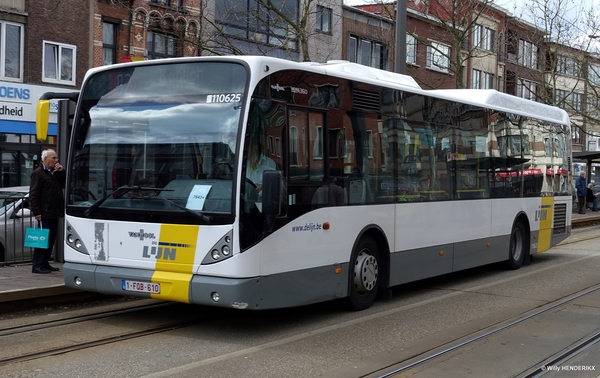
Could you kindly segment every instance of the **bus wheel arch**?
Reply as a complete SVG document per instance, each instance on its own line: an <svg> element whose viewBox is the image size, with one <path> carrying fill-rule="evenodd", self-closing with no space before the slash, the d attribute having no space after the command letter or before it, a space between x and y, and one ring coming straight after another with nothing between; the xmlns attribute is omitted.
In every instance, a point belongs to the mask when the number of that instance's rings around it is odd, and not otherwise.
<svg viewBox="0 0 600 378"><path fill-rule="evenodd" d="M520 213L515 219L511 228L509 240L508 254L507 267L511 270L517 270L523 265L527 265L530 260L530 243L529 241L530 229L528 220L524 213Z"/></svg>
<svg viewBox="0 0 600 378"><path fill-rule="evenodd" d="M356 240L353 248L349 263L347 303L350 309L358 311L365 309L371 306L380 290L387 289L389 280L389 248L383 231L378 228L370 228L363 231Z"/></svg>

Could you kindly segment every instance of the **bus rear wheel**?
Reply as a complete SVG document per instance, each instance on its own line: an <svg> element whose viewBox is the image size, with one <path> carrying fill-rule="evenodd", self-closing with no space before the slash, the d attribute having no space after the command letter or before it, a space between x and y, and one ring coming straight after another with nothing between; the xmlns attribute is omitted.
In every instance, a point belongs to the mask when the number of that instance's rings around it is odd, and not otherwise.
<svg viewBox="0 0 600 378"><path fill-rule="evenodd" d="M526 246L526 241L525 228L521 220L515 222L512 230L510 238L509 251L508 268L512 270L518 269L522 266L527 249Z"/></svg>
<svg viewBox="0 0 600 378"><path fill-rule="evenodd" d="M360 239L360 240L352 254L350 264L348 304L351 309L357 311L365 309L371 306L377 294L380 282L379 277L380 253L376 243L372 237L366 236Z"/></svg>

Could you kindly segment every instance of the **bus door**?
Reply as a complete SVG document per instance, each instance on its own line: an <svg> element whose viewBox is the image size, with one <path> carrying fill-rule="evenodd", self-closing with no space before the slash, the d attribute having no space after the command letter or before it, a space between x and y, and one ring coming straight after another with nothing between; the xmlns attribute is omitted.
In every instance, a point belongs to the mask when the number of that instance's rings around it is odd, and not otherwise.
<svg viewBox="0 0 600 378"><path fill-rule="evenodd" d="M294 219L310 211L319 205L324 205L328 200L329 194L317 193L319 189L325 185L327 174L325 168L328 161L324 148L325 122L325 113L306 109L294 109L288 109L289 139L288 137L289 155L288 212L289 219Z"/></svg>

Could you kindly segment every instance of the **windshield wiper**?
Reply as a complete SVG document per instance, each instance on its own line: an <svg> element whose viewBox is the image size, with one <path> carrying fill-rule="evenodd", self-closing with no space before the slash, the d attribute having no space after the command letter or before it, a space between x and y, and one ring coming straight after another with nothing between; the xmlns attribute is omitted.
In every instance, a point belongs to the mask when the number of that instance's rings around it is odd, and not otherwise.
<svg viewBox="0 0 600 378"><path fill-rule="evenodd" d="M153 199L159 199L163 200L176 207L181 209L190 214L201 219L203 221L209 223L213 221L213 218L199 211L189 209L169 199L164 197L160 197L156 196L157 197L151 197ZM139 199L149 199L150 197L143 197Z"/></svg>
<svg viewBox="0 0 600 378"><path fill-rule="evenodd" d="M106 200L112 196L116 198L120 198L127 193L132 190L139 190L144 191L142 190L163 191L173 191L169 189L148 187L124 185L118 188L111 188L113 191L102 198L96 202L83 212L86 217L90 217Z"/></svg>
<svg viewBox="0 0 600 378"><path fill-rule="evenodd" d="M116 198L120 198L128 192L132 190L149 191L174 191L171 189L157 188L125 185L117 188L111 193L102 198L83 212L86 217L90 217L106 200L112 196ZM135 197L130 199L146 200L153 199L161 199L178 208L208 223L213 221L212 217L206 215L199 211L195 211L187 208L167 198L163 197L154 196L152 197Z"/></svg>

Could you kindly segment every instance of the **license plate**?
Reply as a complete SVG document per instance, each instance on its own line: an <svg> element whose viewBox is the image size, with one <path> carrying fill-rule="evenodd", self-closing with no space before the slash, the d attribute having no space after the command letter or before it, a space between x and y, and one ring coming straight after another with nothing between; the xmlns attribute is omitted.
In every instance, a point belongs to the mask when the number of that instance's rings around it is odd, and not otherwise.
<svg viewBox="0 0 600 378"><path fill-rule="evenodd" d="M160 294L160 284L156 283L142 282L140 281L122 280L122 289L125 291L143 292L145 293Z"/></svg>

